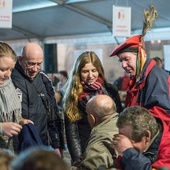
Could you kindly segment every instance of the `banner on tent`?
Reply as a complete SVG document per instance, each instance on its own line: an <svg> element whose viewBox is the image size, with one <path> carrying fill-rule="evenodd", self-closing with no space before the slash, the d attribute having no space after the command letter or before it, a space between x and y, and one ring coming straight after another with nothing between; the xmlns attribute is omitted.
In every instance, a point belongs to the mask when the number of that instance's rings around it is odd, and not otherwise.
<svg viewBox="0 0 170 170"><path fill-rule="evenodd" d="M0 28L12 28L12 2L14 1L10 0L0 0Z"/></svg>
<svg viewBox="0 0 170 170"><path fill-rule="evenodd" d="M119 7L113 6L113 22L112 20L113 24L113 36L117 36L130 37L131 33L131 8L129 7Z"/></svg>

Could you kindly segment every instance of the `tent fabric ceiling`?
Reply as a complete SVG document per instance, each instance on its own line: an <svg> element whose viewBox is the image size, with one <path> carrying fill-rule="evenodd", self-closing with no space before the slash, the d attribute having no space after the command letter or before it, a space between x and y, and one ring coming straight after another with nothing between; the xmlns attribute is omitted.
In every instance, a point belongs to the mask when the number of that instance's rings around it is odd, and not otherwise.
<svg viewBox="0 0 170 170"><path fill-rule="evenodd" d="M94 0L75 2L70 3L66 0L13 0L13 8L12 29L8 29L0 28L0 40L5 41L10 40L14 40L36 38L42 40L48 37L55 37L68 36L83 35L112 32L112 11L113 5L120 6L131 7L132 18L132 22L131 27L133 32L134 31L142 28L143 12L145 9L149 9L152 2L158 11L158 18L155 24L155 28L170 28L170 12L169 8L170 2L169 0L162 0L164 1L156 0L151 0L153 1L145 0L140 1L134 0ZM43 2L53 2L54 5L42 8L35 9L31 9L32 5L39 5ZM23 8L27 6L31 8L26 10ZM20 11L16 11L17 8L23 9Z"/></svg>

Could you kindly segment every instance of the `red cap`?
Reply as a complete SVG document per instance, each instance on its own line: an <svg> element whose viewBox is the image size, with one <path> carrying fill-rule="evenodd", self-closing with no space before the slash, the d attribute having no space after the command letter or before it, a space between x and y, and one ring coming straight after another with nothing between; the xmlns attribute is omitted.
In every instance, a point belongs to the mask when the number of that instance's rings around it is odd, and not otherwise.
<svg viewBox="0 0 170 170"><path fill-rule="evenodd" d="M134 52L136 50L137 53L138 49L138 48L140 44L140 39L141 35L137 35L133 36L129 38L125 41L123 42L114 49L110 55L110 57L117 55L123 52L128 52L126 51L130 52L130 51ZM144 48L144 44L142 42L142 44Z"/></svg>

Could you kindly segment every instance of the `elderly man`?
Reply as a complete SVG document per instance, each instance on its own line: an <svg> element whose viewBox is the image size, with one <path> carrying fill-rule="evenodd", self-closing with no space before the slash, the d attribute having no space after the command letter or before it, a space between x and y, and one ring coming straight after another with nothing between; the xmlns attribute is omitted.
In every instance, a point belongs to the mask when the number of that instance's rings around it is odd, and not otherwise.
<svg viewBox="0 0 170 170"><path fill-rule="evenodd" d="M142 107L138 106L129 107L120 113L117 123L117 127L119 128L119 134L115 134L113 138L112 145L113 148L116 149L120 156L117 160L117 168L124 170L151 170L152 168L159 169L165 167L170 169L170 138L169 127L167 124L163 124L160 119L156 119L152 116L148 110Z"/></svg>
<svg viewBox="0 0 170 170"><path fill-rule="evenodd" d="M151 6L151 11L145 11L145 21L143 25L142 34L140 35L135 35L129 38L116 47L109 56L117 56L121 64L123 69L129 74L130 78L129 84L127 92L126 103L126 107L133 106L142 106L148 109L154 116L160 118L169 125L170 119L170 78L167 72L158 66L156 64L155 60L151 59L146 55L145 48L144 37L147 31L147 30L151 28L150 26L155 25L151 22L153 22L157 15L157 11L155 10L154 6ZM155 18L151 18L152 14L154 14Z"/></svg>
<svg viewBox="0 0 170 170"><path fill-rule="evenodd" d="M18 60L12 73L12 79L15 86L20 90L20 94L22 102L22 114L23 118L30 119L33 121L42 141L45 146L52 146L55 150L56 153L60 155L60 150L59 152L60 144L60 140L58 128L55 123L55 119L57 119L58 108L56 104L54 90L52 86L51 82L45 74L41 70L40 72L40 67L43 61L43 50L38 44L34 43L29 43L24 46L22 51L21 56L19 56Z"/></svg>
<svg viewBox="0 0 170 170"><path fill-rule="evenodd" d="M165 70L157 66L155 60L146 57L143 40L141 40L141 35L137 35L131 37L121 44L116 48L115 48L111 54L111 56L113 56L117 55L118 58L122 65L122 67L129 75L131 79L129 85L128 92L127 90L127 94L126 107L138 105L146 107L145 108L153 110L153 112L157 111L161 114L160 108L164 109L169 115L170 113L170 93L169 89L170 87L170 79L168 79L168 75Z"/></svg>
<svg viewBox="0 0 170 170"><path fill-rule="evenodd" d="M116 154L115 150L110 147L111 141L113 137L113 135L117 133L118 131L117 127L116 126L116 122L118 117L118 113L116 111L116 106L113 100L107 95L98 95L94 97L93 97L89 100L87 104L86 109L88 116L88 120L90 125L92 129L87 145L86 149L82 157L82 161L81 161L79 169L86 170L84 169L93 170L102 168L104 169L112 167L114 164L114 158L116 158Z"/></svg>

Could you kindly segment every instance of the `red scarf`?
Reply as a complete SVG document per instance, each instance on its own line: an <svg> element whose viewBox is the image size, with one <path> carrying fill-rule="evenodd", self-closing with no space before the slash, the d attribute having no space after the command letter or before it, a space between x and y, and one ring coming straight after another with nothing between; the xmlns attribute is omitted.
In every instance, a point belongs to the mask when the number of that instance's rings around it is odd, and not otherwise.
<svg viewBox="0 0 170 170"><path fill-rule="evenodd" d="M107 94L106 90L104 88L104 82L102 78L100 77L99 76L95 83L89 85L83 82L80 83L83 85L83 91L80 95L78 101L79 99L79 102L84 109L85 109L87 103L89 99L96 95L101 94Z"/></svg>

